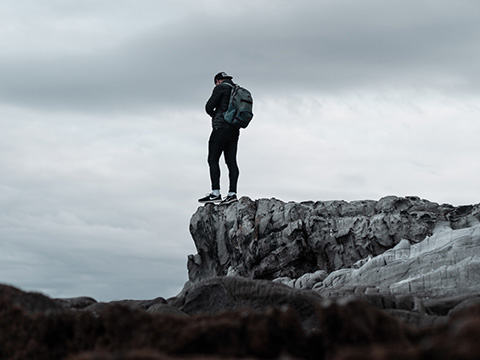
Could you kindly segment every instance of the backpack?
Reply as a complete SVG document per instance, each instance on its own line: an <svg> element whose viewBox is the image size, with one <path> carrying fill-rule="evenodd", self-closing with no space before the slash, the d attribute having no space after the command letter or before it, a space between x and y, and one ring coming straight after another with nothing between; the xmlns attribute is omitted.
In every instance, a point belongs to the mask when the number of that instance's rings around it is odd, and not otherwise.
<svg viewBox="0 0 480 360"><path fill-rule="evenodd" d="M224 114L225 121L237 129L242 128L246 128L254 116L252 111L253 107L253 100L250 92L246 89L238 85L234 85L227 83L226 84L233 88L232 89L229 102L227 110Z"/></svg>

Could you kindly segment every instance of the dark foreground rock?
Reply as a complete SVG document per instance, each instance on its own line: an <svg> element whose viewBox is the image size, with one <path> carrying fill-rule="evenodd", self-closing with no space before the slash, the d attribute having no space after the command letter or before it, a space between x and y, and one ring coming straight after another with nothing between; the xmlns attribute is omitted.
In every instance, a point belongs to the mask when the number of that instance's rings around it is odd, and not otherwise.
<svg viewBox="0 0 480 360"><path fill-rule="evenodd" d="M268 281L252 280L236 277L224 277L222 278L213 278L190 286L175 298L170 300L171 304L189 315L208 314L213 314L244 309L248 309L262 313L267 312L269 308L289 309L295 313L296 317L305 331L314 331L318 325L315 307L322 303L322 298L311 291L302 291Z"/></svg>
<svg viewBox="0 0 480 360"><path fill-rule="evenodd" d="M181 359L231 359L238 358L261 359L333 359L478 359L480 355L480 306L469 307L458 312L443 325L421 329L408 325L362 301L325 301L311 291L290 289L278 283L267 289L272 298L243 299L243 295L230 294L235 279L217 279L203 285L205 289L224 284L226 290L218 296L221 305L216 309L211 306L206 312L200 312L202 300L209 297L199 287L167 301L184 314L151 313L140 307L130 307L125 304L109 303L101 309L90 311L85 308L58 309L54 300L39 294L26 293L10 287L0 286L3 291L0 297L0 359L69 359L112 360ZM49 300L49 305L42 310L32 312L30 306L38 301L42 304ZM252 288L267 286L263 281L258 286L255 280L246 280ZM28 302L17 302L19 294ZM292 300L291 305L283 302L287 299Z"/></svg>

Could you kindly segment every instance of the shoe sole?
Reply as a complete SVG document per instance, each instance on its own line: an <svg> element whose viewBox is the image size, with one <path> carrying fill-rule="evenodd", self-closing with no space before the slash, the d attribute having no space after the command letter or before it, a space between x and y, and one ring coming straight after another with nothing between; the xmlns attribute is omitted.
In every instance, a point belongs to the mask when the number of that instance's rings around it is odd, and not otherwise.
<svg viewBox="0 0 480 360"><path fill-rule="evenodd" d="M225 201L220 203L219 205L227 205L238 201L238 199L234 199L236 200L233 200L226 202Z"/></svg>
<svg viewBox="0 0 480 360"><path fill-rule="evenodd" d="M204 204L220 204L221 202L221 200L216 200L212 201L208 200L209 201L199 201L199 203Z"/></svg>

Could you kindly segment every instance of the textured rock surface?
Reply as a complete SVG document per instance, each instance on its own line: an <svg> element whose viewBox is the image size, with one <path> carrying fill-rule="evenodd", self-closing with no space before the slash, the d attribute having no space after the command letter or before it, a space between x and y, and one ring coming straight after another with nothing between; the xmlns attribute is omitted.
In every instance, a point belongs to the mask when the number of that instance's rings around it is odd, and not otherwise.
<svg viewBox="0 0 480 360"><path fill-rule="evenodd" d="M190 231L198 251L197 255L190 255L188 261L189 279L193 282L218 276L236 275L255 279L298 278L305 274L322 270L328 273L353 266L357 262L370 256L377 256L394 247L404 239L413 244L422 241L439 227L458 229L470 227L478 223L480 218L479 206L454 207L447 204L441 205L414 197L401 198L391 196L375 201L370 200L349 202L339 201L287 203L274 199L262 199L255 201L245 197L227 207L208 205L199 208L191 218Z"/></svg>
<svg viewBox="0 0 480 360"><path fill-rule="evenodd" d="M209 205L199 208L192 218L190 229L199 253L189 257L189 275L192 283L218 276L237 276L256 279L267 279L298 289L312 289L323 298L335 299L355 296L409 323L423 327L446 322L451 315L468 305L480 303L480 209L478 205L456 207L434 203L414 197L402 198L390 196L377 201L285 203L274 199L252 201L246 197L228 207Z"/></svg>
<svg viewBox="0 0 480 360"><path fill-rule="evenodd" d="M294 312L305 330L311 331L317 326L316 317L316 307L322 303L322 298L313 292L296 290L280 284L264 280L251 280L238 277L225 277L221 278L214 278L197 283L189 287L169 303L190 315L205 314L211 314L242 309L250 309L255 311L266 312L269 308L290 309Z"/></svg>
<svg viewBox="0 0 480 360"><path fill-rule="evenodd" d="M331 273L322 283L322 288L327 290L331 288L342 288L348 286L367 286L374 287L381 292L387 292L394 295L410 294L418 297L425 298L449 297L461 294L480 292L480 224L468 228L455 230L444 228L416 244L412 244L407 240L403 240L393 248L378 256L369 259L358 269L346 269Z"/></svg>
<svg viewBox="0 0 480 360"><path fill-rule="evenodd" d="M480 225L474 225L467 228L454 230L447 226L436 226L433 235L418 243L412 244L405 239L393 248L377 256L358 263L358 268L352 268L335 271L314 286L314 290L324 298L331 297L335 298L352 295L366 299L391 313L411 323L415 323L423 326L435 323L453 314L467 305L480 303Z"/></svg>

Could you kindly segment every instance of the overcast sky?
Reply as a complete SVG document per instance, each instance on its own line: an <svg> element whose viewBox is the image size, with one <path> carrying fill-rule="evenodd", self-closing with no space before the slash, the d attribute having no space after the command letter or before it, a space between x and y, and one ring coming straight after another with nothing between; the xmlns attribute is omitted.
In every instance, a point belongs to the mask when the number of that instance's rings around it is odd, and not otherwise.
<svg viewBox="0 0 480 360"><path fill-rule="evenodd" d="M480 146L480 2L476 0L298 0L171 0L4 0L0 4L0 281L30 291L40 291L52 297L92 296L100 301L176 296L187 279L186 255L197 253L188 230L190 217L198 207L197 200L211 190L206 160L210 121L203 108L211 93L215 73L225 71L254 94L254 121L240 135L238 160L240 168L239 195L254 199L274 197L283 201L379 199L388 195L414 195L436 202L457 205L480 203ZM226 196L227 178L222 176L222 189Z"/></svg>

